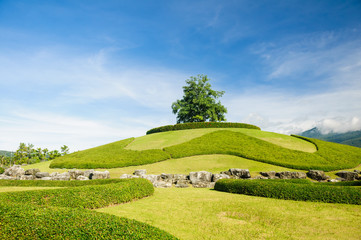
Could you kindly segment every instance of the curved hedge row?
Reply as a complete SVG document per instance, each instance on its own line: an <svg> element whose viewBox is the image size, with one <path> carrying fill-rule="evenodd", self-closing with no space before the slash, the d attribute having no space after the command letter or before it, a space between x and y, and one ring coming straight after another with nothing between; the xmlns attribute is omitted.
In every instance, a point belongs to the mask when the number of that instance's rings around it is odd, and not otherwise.
<svg viewBox="0 0 361 240"><path fill-rule="evenodd" d="M263 197L282 199L286 200L311 201L333 203L340 203L361 205L361 188L357 187L337 186L332 186L315 183L306 184L303 182L298 183L294 182L266 180L251 180L229 179L222 179L216 182L214 189L220 191L241 194Z"/></svg>
<svg viewBox="0 0 361 240"><path fill-rule="evenodd" d="M150 134L160 132L172 131L189 129L208 128L240 128L255 129L260 130L260 128L254 125L243 123L222 122L192 122L190 123L185 123L172 125L168 125L155 128L149 130L146 134Z"/></svg>
<svg viewBox="0 0 361 240"><path fill-rule="evenodd" d="M118 183L114 183L102 185L93 185L65 188L29 191L25 191L20 194L17 192L6 192L0 194L0 202L30 203L34 205L41 205L62 207L81 208L86 208L91 209L109 206L109 205L122 203L152 195L154 191L153 185L146 179L125 179Z"/></svg>
<svg viewBox="0 0 361 240"><path fill-rule="evenodd" d="M157 228L144 223L103 213L94 212L89 210L72 208L48 207L45 208L28 204L6 203L0 202L0 239L14 240L23 239L116 239L152 239L156 240L161 239L177 239L168 233Z"/></svg>

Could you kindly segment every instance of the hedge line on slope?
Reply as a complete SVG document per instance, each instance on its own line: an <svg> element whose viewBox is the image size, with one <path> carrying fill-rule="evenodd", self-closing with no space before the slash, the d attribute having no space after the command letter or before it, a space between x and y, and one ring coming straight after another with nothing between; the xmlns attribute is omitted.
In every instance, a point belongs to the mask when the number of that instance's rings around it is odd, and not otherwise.
<svg viewBox="0 0 361 240"><path fill-rule="evenodd" d="M172 131L189 129L208 128L242 128L255 129L260 130L260 128L254 125L243 123L222 122L192 122L190 123L184 123L172 125L168 125L155 128L148 130L146 134L150 134L160 132Z"/></svg>
<svg viewBox="0 0 361 240"><path fill-rule="evenodd" d="M361 149L353 147L326 142L319 140L316 143L319 150L315 153L311 153L288 149L253 137L248 136L242 133L223 130L213 132L191 140L187 142L165 148L164 150L170 154L172 158L181 158L196 155L219 154L227 154L247 158L253 160L290 168L307 170L314 169L329 171L341 169L346 169L354 167L361 163Z"/></svg>
<svg viewBox="0 0 361 240"><path fill-rule="evenodd" d="M39 190L19 192L6 192L0 194L0 202L8 203L12 202L42 206L49 206L64 207L93 209L108 206L112 204L117 204L122 203L152 195L154 191L153 185L146 179L126 179L121 182L101 185L93 185L55 189Z"/></svg>
<svg viewBox="0 0 361 240"><path fill-rule="evenodd" d="M361 188L357 187L336 186L332 186L317 184L306 184L282 182L269 180L251 180L229 179L222 179L216 182L214 189L220 191L241 194L263 197L282 199L286 200L311 201L333 203L355 204L360 205L361 203Z"/></svg>
<svg viewBox="0 0 361 240"><path fill-rule="evenodd" d="M0 239L14 240L21 239L116 239L176 239L175 237L155 227L133 220L122 218L107 214L90 211L85 209L50 207L41 207L28 204L6 203L0 201Z"/></svg>
<svg viewBox="0 0 361 240"><path fill-rule="evenodd" d="M51 181L29 180L20 181L8 180L0 180L0 186L10 186L29 187L74 187L92 185L101 185L113 183L117 183L124 182L124 179L93 179L95 180L87 181Z"/></svg>
<svg viewBox="0 0 361 240"><path fill-rule="evenodd" d="M130 138L124 140L104 145L70 154L57 158L50 164L50 168L69 168L67 169L75 168L82 169L105 168L113 168L131 166L143 165L165 160L170 158L169 154L159 149L155 149L139 151L124 149L128 144L134 140L134 138Z"/></svg>

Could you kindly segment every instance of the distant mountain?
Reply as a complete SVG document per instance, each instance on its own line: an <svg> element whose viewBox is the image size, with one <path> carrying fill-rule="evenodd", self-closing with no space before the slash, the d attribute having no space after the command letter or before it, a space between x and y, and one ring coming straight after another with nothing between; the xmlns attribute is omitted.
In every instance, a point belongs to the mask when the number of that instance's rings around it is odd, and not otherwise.
<svg viewBox="0 0 361 240"><path fill-rule="evenodd" d="M5 156L10 157L11 155L11 153L14 153L9 151L0 150L0 156Z"/></svg>
<svg viewBox="0 0 361 240"><path fill-rule="evenodd" d="M319 139L331 142L333 142L352 146L361 147L361 131L354 131L343 133L334 133L322 134L317 127L316 127L299 134L298 135L304 136L306 137Z"/></svg>

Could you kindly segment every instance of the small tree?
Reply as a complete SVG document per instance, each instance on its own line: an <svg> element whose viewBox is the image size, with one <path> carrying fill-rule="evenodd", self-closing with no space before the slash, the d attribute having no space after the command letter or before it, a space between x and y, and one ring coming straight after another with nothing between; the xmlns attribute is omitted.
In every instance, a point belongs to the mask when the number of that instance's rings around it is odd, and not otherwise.
<svg viewBox="0 0 361 240"><path fill-rule="evenodd" d="M220 97L224 94L224 91L216 91L211 89L211 85L207 82L210 80L206 75L199 75L196 77L192 76L186 80L187 85L183 87L184 94L183 99L175 101L172 105L173 114L177 114L177 123L195 122L216 121L226 121L224 114L227 113L227 109L219 102L221 101L216 102L216 99Z"/></svg>

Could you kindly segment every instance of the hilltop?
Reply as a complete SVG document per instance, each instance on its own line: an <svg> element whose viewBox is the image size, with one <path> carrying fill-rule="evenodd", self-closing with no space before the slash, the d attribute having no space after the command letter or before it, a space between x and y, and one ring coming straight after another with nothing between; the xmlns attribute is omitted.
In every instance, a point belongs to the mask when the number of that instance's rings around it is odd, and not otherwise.
<svg viewBox="0 0 361 240"><path fill-rule="evenodd" d="M206 122L188 125L177 124L178 128L162 127L160 131L140 137L126 139L94 148L70 154L56 159L50 164L50 168L116 168L149 164L177 159L181 161L186 158L193 157L198 160L203 156L221 155L260 162L288 168L304 170L315 169L328 171L353 168L361 164L361 149L320 140L297 136L289 136L260 130L259 128L251 125L244 125L237 127L229 123L218 123L217 127L211 126L205 127Z"/></svg>

